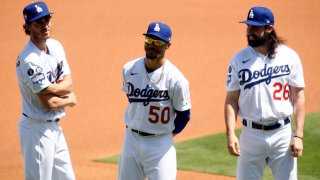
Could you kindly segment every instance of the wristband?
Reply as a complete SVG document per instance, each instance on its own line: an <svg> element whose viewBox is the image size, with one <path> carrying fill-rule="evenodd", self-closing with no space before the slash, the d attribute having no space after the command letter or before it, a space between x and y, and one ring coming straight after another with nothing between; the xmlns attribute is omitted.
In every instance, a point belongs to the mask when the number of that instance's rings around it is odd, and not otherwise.
<svg viewBox="0 0 320 180"><path fill-rule="evenodd" d="M303 139L303 138L299 136L295 136L297 135L293 136L293 137L300 138L302 141Z"/></svg>

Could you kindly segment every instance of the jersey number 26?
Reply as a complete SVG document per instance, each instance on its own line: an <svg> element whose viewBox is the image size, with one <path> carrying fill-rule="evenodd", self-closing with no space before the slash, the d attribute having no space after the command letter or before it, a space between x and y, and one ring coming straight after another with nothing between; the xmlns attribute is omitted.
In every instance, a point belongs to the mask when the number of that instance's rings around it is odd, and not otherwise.
<svg viewBox="0 0 320 180"><path fill-rule="evenodd" d="M273 87L275 87L275 89L273 93L273 99L276 100L282 100L282 97L284 100L288 100L289 98L290 93L289 90L289 86L287 82L284 86L279 82L275 82L277 83L274 83ZM283 89L283 93L282 91Z"/></svg>

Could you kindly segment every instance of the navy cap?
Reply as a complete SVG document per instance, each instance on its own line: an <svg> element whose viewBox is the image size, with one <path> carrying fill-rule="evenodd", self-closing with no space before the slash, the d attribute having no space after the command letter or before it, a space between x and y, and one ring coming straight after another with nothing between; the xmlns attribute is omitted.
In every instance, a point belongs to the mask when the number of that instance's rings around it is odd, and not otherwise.
<svg viewBox="0 0 320 180"><path fill-rule="evenodd" d="M53 14L53 12L49 12L47 5L43 2L33 2L25 7L23 11L23 15L26 23L30 24L31 23L43 17L48 15Z"/></svg>
<svg viewBox="0 0 320 180"><path fill-rule="evenodd" d="M260 26L274 25L274 17L272 11L265 7L254 7L250 9L248 13L247 19L246 21L242 21L239 23L244 23L249 25Z"/></svg>
<svg viewBox="0 0 320 180"><path fill-rule="evenodd" d="M167 42L170 42L172 34L172 32L169 26L161 22L151 22L148 28L147 33L143 34L144 35L152 35L157 37Z"/></svg>

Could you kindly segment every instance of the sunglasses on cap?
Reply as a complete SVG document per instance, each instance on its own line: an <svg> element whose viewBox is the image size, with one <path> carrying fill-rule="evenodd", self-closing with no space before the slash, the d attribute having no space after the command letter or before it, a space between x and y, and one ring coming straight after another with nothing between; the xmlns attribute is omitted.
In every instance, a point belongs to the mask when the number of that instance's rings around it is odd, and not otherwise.
<svg viewBox="0 0 320 180"><path fill-rule="evenodd" d="M161 40L157 40L153 39L150 37L145 37L145 42L148 44L152 44L154 42L155 45L158 46L162 46L167 43Z"/></svg>

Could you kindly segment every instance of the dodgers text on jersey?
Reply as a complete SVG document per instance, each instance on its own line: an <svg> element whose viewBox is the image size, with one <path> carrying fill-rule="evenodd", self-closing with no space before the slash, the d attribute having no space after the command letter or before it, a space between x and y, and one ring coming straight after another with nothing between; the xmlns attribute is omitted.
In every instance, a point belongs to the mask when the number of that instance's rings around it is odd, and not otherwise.
<svg viewBox="0 0 320 180"><path fill-rule="evenodd" d="M165 101L169 100L170 98L168 91L169 90L159 90L155 89L151 86L147 85L144 89L137 88L136 89L132 83L128 82L127 85L127 96L130 103L135 102L143 102L144 107L145 106L149 105L150 102L154 102Z"/></svg>
<svg viewBox="0 0 320 180"><path fill-rule="evenodd" d="M268 67L267 64L265 64L263 69L253 71L253 72L249 69L243 69L239 71L240 85L245 85L243 84L247 83L244 87L244 89L249 89L254 86L263 82L266 82L266 84L269 84L273 78L289 75L290 73L291 72L288 64L285 65L275 66Z"/></svg>

